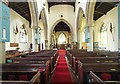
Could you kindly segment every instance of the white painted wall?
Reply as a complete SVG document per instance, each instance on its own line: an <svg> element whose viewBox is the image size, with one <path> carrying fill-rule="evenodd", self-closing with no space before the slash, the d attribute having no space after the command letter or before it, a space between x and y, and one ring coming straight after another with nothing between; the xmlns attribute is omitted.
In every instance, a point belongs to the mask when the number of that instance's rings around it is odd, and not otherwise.
<svg viewBox="0 0 120 84"><path fill-rule="evenodd" d="M100 33L98 33L100 26L102 22L105 23L108 29L107 32L107 44L102 47L106 47L106 50L117 51L118 49L118 11L116 6L115 8L114 8L107 13L107 15L105 15L100 18L96 21L95 21L94 36L94 42L98 42L99 41L98 34ZM113 25L114 28L115 26L115 31L113 36L114 36L115 41L113 41L113 39L112 35L110 31L110 23L114 24Z"/></svg>
<svg viewBox="0 0 120 84"><path fill-rule="evenodd" d="M52 30L53 28L52 27L56 22L57 21L61 19L65 19L72 27L73 28L72 31L73 29L72 33L73 31L74 40L78 39L74 36L76 35L75 30L76 32L75 25L75 16L74 7L70 5L54 5L56 6L52 6L50 9L49 18L49 25L48 29L49 27L48 32L49 30L48 35L50 41L51 28ZM60 16L63 15L63 17Z"/></svg>
<svg viewBox="0 0 120 84"><path fill-rule="evenodd" d="M42 48L42 42L44 46L44 50L45 48L45 40L44 31L44 27L42 19L39 21L39 27L41 28L40 33L40 38L41 50Z"/></svg>
<svg viewBox="0 0 120 84"><path fill-rule="evenodd" d="M46 1L44 0L37 0L38 11L38 15L40 15L41 10L43 6L43 3Z"/></svg>
<svg viewBox="0 0 120 84"><path fill-rule="evenodd" d="M29 50L30 46L30 43L32 43L32 38L31 40L32 34L32 32L30 28L29 27L29 21L28 21L20 15L11 9L10 10L10 42L6 42L5 44L5 48L7 48L4 50L14 50L17 48L15 47L10 47L10 43L19 43L19 47L20 49L18 50L23 51ZM27 38L27 43L20 43L19 34L20 36L19 32L16 36L13 31L14 31L14 28L16 28L16 22L17 24L18 30L20 30L20 27L24 24L25 24L27 31L27 35L28 33Z"/></svg>
<svg viewBox="0 0 120 84"><path fill-rule="evenodd" d="M86 6L87 0L79 0L77 1L81 3L79 4L78 5L78 9L80 6L83 10L85 14L86 12Z"/></svg>

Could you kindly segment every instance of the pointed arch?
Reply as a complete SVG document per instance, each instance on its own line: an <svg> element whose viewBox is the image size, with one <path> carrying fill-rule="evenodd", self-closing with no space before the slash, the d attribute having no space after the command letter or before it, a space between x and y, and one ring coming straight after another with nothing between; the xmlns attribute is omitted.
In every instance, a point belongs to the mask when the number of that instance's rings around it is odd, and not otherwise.
<svg viewBox="0 0 120 84"><path fill-rule="evenodd" d="M70 32L71 38L72 40L74 36L72 35L74 35L73 32L73 28L70 23L66 20L62 18L62 19L57 20L52 26L50 30L50 34L48 35L50 35L49 40L50 45L52 43L52 39L51 38L54 31L53 31L56 25L62 21L63 22L68 25L69 29L70 27Z"/></svg>
<svg viewBox="0 0 120 84"><path fill-rule="evenodd" d="M65 36L66 38L66 34L64 32L61 32L61 33L59 33L58 37L60 34L63 33Z"/></svg>
<svg viewBox="0 0 120 84"><path fill-rule="evenodd" d="M53 33L53 31L55 27L58 23L62 21L69 26L72 39L73 37L73 28L69 22L67 20L63 19L60 19L56 21L53 25L51 29L51 36Z"/></svg>
<svg viewBox="0 0 120 84"><path fill-rule="evenodd" d="M77 29L81 28L79 27L80 25L81 17L83 16L84 12L82 8L80 7L78 8L77 19Z"/></svg>
<svg viewBox="0 0 120 84"><path fill-rule="evenodd" d="M58 40L58 44L65 44L66 42L66 34L65 36L64 32L61 32L59 35Z"/></svg>
<svg viewBox="0 0 120 84"><path fill-rule="evenodd" d="M45 38L47 41L47 32L48 28L47 17L46 12L44 7L43 7L40 12L39 18L40 17L40 15L43 20L43 24L45 28L44 30L45 34ZM41 14L42 14L42 15L41 16ZM40 21L40 20L39 19L39 21Z"/></svg>
<svg viewBox="0 0 120 84"><path fill-rule="evenodd" d="M80 7L78 8L77 19L77 23L76 21L77 29L77 40L79 43L80 39L80 34L81 30L80 26L82 23L82 18L84 14L84 12L82 8Z"/></svg>
<svg viewBox="0 0 120 84"><path fill-rule="evenodd" d="M93 22L94 12L96 1L97 0L87 0L86 6L86 10L85 14L86 18L86 26L93 26Z"/></svg>
<svg viewBox="0 0 120 84"><path fill-rule="evenodd" d="M29 7L31 16L31 28L39 28L38 25L38 19L39 19L38 15L38 11L36 10L38 10L37 6L37 2L33 2L30 0L28 0Z"/></svg>

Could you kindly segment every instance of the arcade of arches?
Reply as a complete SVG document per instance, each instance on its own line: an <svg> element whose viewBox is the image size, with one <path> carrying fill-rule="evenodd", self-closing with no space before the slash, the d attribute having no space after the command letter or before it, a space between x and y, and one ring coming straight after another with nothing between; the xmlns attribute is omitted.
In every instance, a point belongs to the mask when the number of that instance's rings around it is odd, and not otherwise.
<svg viewBox="0 0 120 84"><path fill-rule="evenodd" d="M16 57L16 61L14 62L18 61L16 56L22 55L28 55L25 53L34 53L52 50L59 50L63 49L67 51L67 49L70 53L75 55L80 53L80 52L76 50L80 50L88 53L89 52L101 52L104 54L109 52L118 53L120 52L120 4L119 0L110 0L112 1L104 0L26 0L20 1L20 0L13 2L15 0L0 0L0 60L1 58L0 63L6 63L6 61L12 57ZM67 61L71 60L68 56ZM57 59L60 60L60 57ZM59 65L59 60L58 63ZM73 64L72 67L74 66Z"/></svg>

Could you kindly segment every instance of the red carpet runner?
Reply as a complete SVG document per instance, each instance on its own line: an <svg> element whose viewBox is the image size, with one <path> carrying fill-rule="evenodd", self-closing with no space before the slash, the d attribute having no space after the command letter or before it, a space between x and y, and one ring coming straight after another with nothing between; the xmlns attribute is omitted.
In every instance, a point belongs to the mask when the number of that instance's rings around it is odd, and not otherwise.
<svg viewBox="0 0 120 84"><path fill-rule="evenodd" d="M73 84L71 78L70 73L68 69L67 63L65 57L66 50L59 50L59 55L58 62L57 62L55 70L51 81L51 84Z"/></svg>

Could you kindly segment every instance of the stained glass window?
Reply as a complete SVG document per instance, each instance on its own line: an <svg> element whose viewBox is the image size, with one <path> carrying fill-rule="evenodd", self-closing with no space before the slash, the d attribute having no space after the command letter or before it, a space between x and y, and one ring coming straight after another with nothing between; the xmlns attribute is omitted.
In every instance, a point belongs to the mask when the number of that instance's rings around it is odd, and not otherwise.
<svg viewBox="0 0 120 84"><path fill-rule="evenodd" d="M66 42L66 38L64 34L65 33L62 33L59 35L58 44L65 44Z"/></svg>

